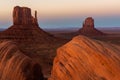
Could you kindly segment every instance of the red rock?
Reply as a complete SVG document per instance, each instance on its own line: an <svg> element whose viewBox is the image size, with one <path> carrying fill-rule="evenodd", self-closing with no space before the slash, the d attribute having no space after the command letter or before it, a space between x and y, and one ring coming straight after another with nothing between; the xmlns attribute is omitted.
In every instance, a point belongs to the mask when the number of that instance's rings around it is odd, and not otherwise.
<svg viewBox="0 0 120 80"><path fill-rule="evenodd" d="M83 27L86 28L94 28L94 19L91 17L87 17L89 18L86 18L83 24Z"/></svg>
<svg viewBox="0 0 120 80"><path fill-rule="evenodd" d="M44 79L41 69L40 65L36 62L32 60L33 59L27 56L23 54L25 53L22 53L16 45L16 44L10 41L0 41L0 80L44 80Z"/></svg>
<svg viewBox="0 0 120 80"><path fill-rule="evenodd" d="M22 7L16 6L15 8L14 6L13 15L13 25L9 28L4 31L0 32L0 39L6 39L13 40L17 42L21 42L26 43L24 42L36 43L34 42L39 43L44 43L49 42L49 43L54 41L55 39L55 37L54 37L50 34L41 29L38 24L37 15L37 11L35 11L35 15L34 18L31 14L31 9L26 7Z"/></svg>
<svg viewBox="0 0 120 80"><path fill-rule="evenodd" d="M26 7L22 7L16 6L15 8L14 6L13 15L13 21L14 25L20 25L24 24L22 25L29 24L30 25L38 23L37 22L37 13L35 10L35 17L36 18L32 17L31 13L31 9Z"/></svg>
<svg viewBox="0 0 120 80"><path fill-rule="evenodd" d="M79 34L81 34L87 36L93 36L104 35L106 34L98 30L94 27L94 19L92 17L88 17L88 19L87 17L83 23L83 27L79 30Z"/></svg>
<svg viewBox="0 0 120 80"><path fill-rule="evenodd" d="M78 36L74 38L72 38L74 39L58 49L57 51L57 55L54 60L53 67L51 74L51 77L47 80L120 80L120 46L115 45L106 43L99 41L87 38L87 37L82 36Z"/></svg>

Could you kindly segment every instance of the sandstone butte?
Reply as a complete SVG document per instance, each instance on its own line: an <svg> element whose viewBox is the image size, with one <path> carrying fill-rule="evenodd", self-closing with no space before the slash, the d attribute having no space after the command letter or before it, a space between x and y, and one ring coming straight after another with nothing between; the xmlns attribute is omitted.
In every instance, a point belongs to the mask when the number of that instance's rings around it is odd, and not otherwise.
<svg viewBox="0 0 120 80"><path fill-rule="evenodd" d="M88 19L87 17L83 23L83 25L81 29L79 29L78 33L79 31L79 34L87 36L99 36L104 35L106 34L96 29L94 25L94 19L92 17L88 17Z"/></svg>
<svg viewBox="0 0 120 80"><path fill-rule="evenodd" d="M78 36L74 38L73 37L72 41L68 42L68 43L61 47L57 50L57 55L54 60L53 67L51 74L51 78L50 76L49 80L120 80L120 46L115 45L91 39L88 38L83 36Z"/></svg>
<svg viewBox="0 0 120 80"><path fill-rule="evenodd" d="M31 11L31 9L27 7L23 7L15 6L13 10L13 25L4 31L0 32L0 39L7 39L19 42L23 42L23 43L28 42L32 43L31 42L41 43L48 42L53 42L55 39L52 35L46 32L39 27L38 22L37 16L37 12L36 10L34 16L32 16Z"/></svg>
<svg viewBox="0 0 120 80"><path fill-rule="evenodd" d="M18 48L15 43L14 43L10 41L0 41L0 80L44 80L43 75L41 71L41 68L39 64L35 62L29 57L23 54Z"/></svg>

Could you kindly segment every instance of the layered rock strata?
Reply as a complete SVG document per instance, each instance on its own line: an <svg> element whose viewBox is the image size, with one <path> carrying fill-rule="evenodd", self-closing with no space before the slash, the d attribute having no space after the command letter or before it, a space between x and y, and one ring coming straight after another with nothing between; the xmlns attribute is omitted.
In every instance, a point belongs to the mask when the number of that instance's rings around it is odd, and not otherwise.
<svg viewBox="0 0 120 80"><path fill-rule="evenodd" d="M15 43L14 43L10 41L0 41L0 80L44 80L40 65L34 61L29 57L23 54L18 48Z"/></svg>
<svg viewBox="0 0 120 80"><path fill-rule="evenodd" d="M120 46L115 45L106 43L99 41L87 38L87 37L82 36L78 36L74 38L72 38L74 39L58 49L57 51L57 55L54 60L52 72L51 77L50 76L49 80L119 80L120 78Z"/></svg>

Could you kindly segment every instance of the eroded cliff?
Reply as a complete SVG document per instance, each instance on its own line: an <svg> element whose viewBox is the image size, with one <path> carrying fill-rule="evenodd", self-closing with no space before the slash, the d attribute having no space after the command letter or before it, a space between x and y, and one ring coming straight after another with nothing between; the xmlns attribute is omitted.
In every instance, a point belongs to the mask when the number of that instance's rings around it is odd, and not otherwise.
<svg viewBox="0 0 120 80"><path fill-rule="evenodd" d="M14 43L10 41L0 41L0 80L44 80L40 65L36 62L34 61L29 57L23 54L18 48L15 43Z"/></svg>
<svg viewBox="0 0 120 80"><path fill-rule="evenodd" d="M120 46L115 46L117 45L110 44L103 42L87 38L87 37L82 36L78 36L74 38L72 38L74 39L63 46L61 47L57 50L57 56L55 57L52 71L51 78L50 76L49 80L120 80Z"/></svg>

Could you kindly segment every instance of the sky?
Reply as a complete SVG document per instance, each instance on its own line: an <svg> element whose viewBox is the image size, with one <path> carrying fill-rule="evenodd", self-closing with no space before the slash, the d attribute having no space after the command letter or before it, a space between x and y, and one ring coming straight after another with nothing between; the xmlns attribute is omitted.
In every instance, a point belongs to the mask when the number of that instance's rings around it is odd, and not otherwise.
<svg viewBox="0 0 120 80"><path fill-rule="evenodd" d="M120 0L0 0L0 28L7 28L12 25L12 15L13 7L18 5L20 6L24 6L29 7L33 10L32 11L33 14L36 9L38 12L38 16L39 24L41 28L75 28L73 27L77 28L81 27L83 22L86 17L93 17L95 20L95 26L98 27L120 27Z"/></svg>

